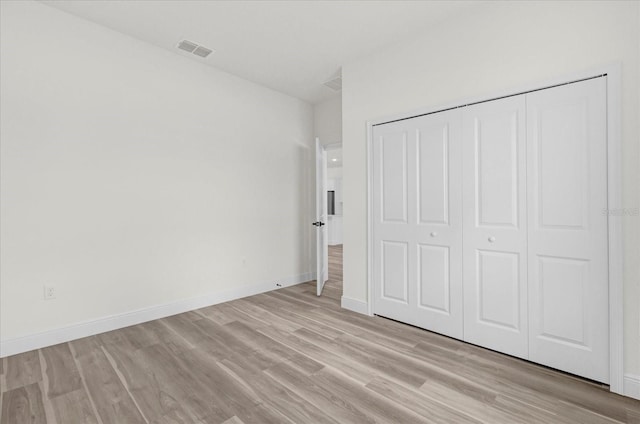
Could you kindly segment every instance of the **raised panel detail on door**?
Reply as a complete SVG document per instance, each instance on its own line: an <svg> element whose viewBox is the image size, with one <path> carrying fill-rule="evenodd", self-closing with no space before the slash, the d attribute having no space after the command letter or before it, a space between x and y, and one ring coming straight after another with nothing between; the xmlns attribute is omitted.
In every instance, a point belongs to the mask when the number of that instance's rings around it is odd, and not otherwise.
<svg viewBox="0 0 640 424"><path fill-rule="evenodd" d="M527 194L529 207L529 293L530 327L529 332L530 360L605 383L609 383L609 338L607 216L601 212L607 208L607 173L606 76L527 94L527 186Z"/></svg>
<svg viewBox="0 0 640 424"><path fill-rule="evenodd" d="M389 222L407 222L407 133L403 131L401 132L387 135L381 139L381 157L380 157L382 173L381 172L382 182L382 216L384 221Z"/></svg>
<svg viewBox="0 0 640 424"><path fill-rule="evenodd" d="M528 357L527 267L527 227L521 223L526 222L526 191L525 99L523 95L468 106L463 112L463 232L464 340L502 352L524 358Z"/></svg>
<svg viewBox="0 0 640 424"><path fill-rule="evenodd" d="M407 301L407 247L407 243L382 241L382 297L406 303Z"/></svg>
<svg viewBox="0 0 640 424"><path fill-rule="evenodd" d="M532 142L537 158L536 181L538 188L536 193L540 227L558 227L567 229L582 228L587 225L588 167L587 159L589 148L587 144L588 114L586 101L564 103L551 107L538 110L534 122Z"/></svg>
<svg viewBox="0 0 640 424"><path fill-rule="evenodd" d="M449 314L450 310L450 271L449 248L442 246L421 245L418 248L419 258L418 264L419 268L418 274L419 278L418 293L418 306L445 314Z"/></svg>
<svg viewBox="0 0 640 424"><path fill-rule="evenodd" d="M522 118L516 109L505 113L501 111L494 114L488 113L482 116L476 116L473 120L473 130L475 157L477 221L480 226L518 226L518 127Z"/></svg>
<svg viewBox="0 0 640 424"><path fill-rule="evenodd" d="M520 289L519 254L509 252L477 251L478 280L478 320L482 322L516 331L520 331L519 318L520 314L519 307Z"/></svg>
<svg viewBox="0 0 640 424"><path fill-rule="evenodd" d="M419 223L432 223L447 224L449 219L449 127L446 122L438 125L420 129L417 142L418 154L417 158L418 180L419 187L418 194L418 203L419 211L418 215Z"/></svg>
<svg viewBox="0 0 640 424"><path fill-rule="evenodd" d="M585 346L587 333L585 315L587 313L584 296L586 292L588 281L588 261L564 258L538 257L539 269L540 309L539 313L542 319L540 333L540 337L554 339L561 342Z"/></svg>

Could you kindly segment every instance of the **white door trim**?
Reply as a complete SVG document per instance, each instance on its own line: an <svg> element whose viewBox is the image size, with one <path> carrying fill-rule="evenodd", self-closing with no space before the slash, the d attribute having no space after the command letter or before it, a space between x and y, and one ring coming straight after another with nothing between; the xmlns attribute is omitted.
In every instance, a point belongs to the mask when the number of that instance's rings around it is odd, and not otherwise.
<svg viewBox="0 0 640 424"><path fill-rule="evenodd" d="M609 306L610 364L610 391L624 395L624 368L623 271L623 244L622 217L618 216L622 210L621 101L621 63L612 64L525 85L459 100L435 107L423 108L399 114L395 114L366 122L367 140L367 314L373 316L373 253L372 242L373 231L372 212L373 208L372 183L373 156L372 141L373 126L389 122L466 106L471 104L546 88L604 75L607 75L607 130L608 156L607 160L608 170L608 210L603 212L609 214L608 227Z"/></svg>

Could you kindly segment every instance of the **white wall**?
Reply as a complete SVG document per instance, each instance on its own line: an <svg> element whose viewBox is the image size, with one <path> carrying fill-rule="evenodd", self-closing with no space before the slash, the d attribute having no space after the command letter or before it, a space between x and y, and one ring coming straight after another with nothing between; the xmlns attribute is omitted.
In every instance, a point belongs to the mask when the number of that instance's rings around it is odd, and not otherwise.
<svg viewBox="0 0 640 424"><path fill-rule="evenodd" d="M327 178L335 179L344 177L343 176L343 167L328 167L327 170Z"/></svg>
<svg viewBox="0 0 640 424"><path fill-rule="evenodd" d="M308 104L35 2L2 2L1 11L1 222L0 329L2 342L103 317L262 283L302 278L311 271L312 170L313 108ZM44 283L57 285L57 300L43 301Z"/></svg>
<svg viewBox="0 0 640 424"><path fill-rule="evenodd" d="M341 96L337 96L314 105L314 126L315 136L320 138L320 142L324 145L338 143L342 141L342 100Z"/></svg>
<svg viewBox="0 0 640 424"><path fill-rule="evenodd" d="M344 195L349 200L344 206L344 295L350 303L367 301L367 239L366 121L421 108L439 105L564 75L613 62L622 63L623 185L623 206L631 211L639 206L638 182L640 165L639 144L639 21L638 2L496 2L485 5L465 15L459 15L431 29L421 37L406 42L359 61L343 66L343 109ZM625 301L625 371L632 374L640 375L640 333L638 327L640 320L640 217L630 214L623 218L625 261L624 279Z"/></svg>

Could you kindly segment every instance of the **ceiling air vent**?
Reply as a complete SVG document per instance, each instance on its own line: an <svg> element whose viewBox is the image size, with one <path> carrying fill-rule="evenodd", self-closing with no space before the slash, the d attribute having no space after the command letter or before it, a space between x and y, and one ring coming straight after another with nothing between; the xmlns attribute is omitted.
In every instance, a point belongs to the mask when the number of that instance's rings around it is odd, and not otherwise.
<svg viewBox="0 0 640 424"><path fill-rule="evenodd" d="M324 82L323 84L329 88L335 91L340 91L342 87L342 82L341 75L334 77Z"/></svg>
<svg viewBox="0 0 640 424"><path fill-rule="evenodd" d="M203 58L205 58L214 51L210 49L197 44L187 40L183 40L178 43L177 48L188 52Z"/></svg>
<svg viewBox="0 0 640 424"><path fill-rule="evenodd" d="M213 52L211 51L213 50L200 46L198 46L192 53L203 58L206 57Z"/></svg>

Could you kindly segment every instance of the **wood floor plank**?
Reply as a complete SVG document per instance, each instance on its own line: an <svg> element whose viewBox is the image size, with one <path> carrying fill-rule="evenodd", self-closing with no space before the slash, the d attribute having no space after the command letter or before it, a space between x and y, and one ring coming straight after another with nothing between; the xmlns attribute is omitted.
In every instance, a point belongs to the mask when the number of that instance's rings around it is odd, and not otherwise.
<svg viewBox="0 0 640 424"><path fill-rule="evenodd" d="M315 361L326 366L330 366L339 367L344 373L357 380L365 384L377 375L377 371L368 367L364 364L360 363L347 355L342 355L323 348L314 343L310 342L290 333L285 333L273 328L265 328L258 331L262 333L310 358Z"/></svg>
<svg viewBox="0 0 640 424"><path fill-rule="evenodd" d="M219 325L224 325L234 321L235 319L227 313L221 308L221 304L219 304L199 309L198 312L203 318L207 318Z"/></svg>
<svg viewBox="0 0 640 424"><path fill-rule="evenodd" d="M161 341L154 332L148 330L142 325L135 325L122 329L122 334L129 342L134 349L139 349L161 343Z"/></svg>
<svg viewBox="0 0 640 424"><path fill-rule="evenodd" d="M255 352L261 352L275 364L294 355L296 352L290 348L277 342L262 334L240 321L235 321L224 326L236 339L240 341L249 349Z"/></svg>
<svg viewBox="0 0 640 424"><path fill-rule="evenodd" d="M251 302L242 299L234 302L234 307L242 309L248 314L262 322L269 325L275 325L287 331L293 331L301 327L299 324L282 317L272 312L275 312L269 308L264 308Z"/></svg>
<svg viewBox="0 0 640 424"><path fill-rule="evenodd" d="M17 387L2 394L2 411L0 420L0 424L47 424L47 420L43 401L43 397L40 383L36 382L31 384Z"/></svg>
<svg viewBox="0 0 640 424"><path fill-rule="evenodd" d="M415 381L421 383L428 380L441 382L446 385L454 385L457 390L483 401L489 401L495 399L497 393L485 384L476 383L453 371L441 366L440 361L447 358L437 358L436 362L424 361L409 354L401 348L393 349L378 344L370 340L362 338L348 336L334 341L340 344L340 348L346 351L367 352L383 362L386 366L390 366L408 373L414 372ZM397 376L397 380L403 380Z"/></svg>
<svg viewBox="0 0 640 424"><path fill-rule="evenodd" d="M291 329L288 331L294 331L301 328L305 328L322 334L327 337L334 338L344 334L342 330L338 329L333 326L329 325L320 318L314 318L306 314L309 310L296 311L288 310L285 306L286 302L278 299L271 298L267 298L267 300L260 301L260 307L272 310L273 314L289 322L296 324L296 328ZM288 329L279 325L276 327L286 330Z"/></svg>
<svg viewBox="0 0 640 424"><path fill-rule="evenodd" d="M460 412L454 407L433 400L417 391L409 389L382 377L377 377L366 385L367 388L391 400L408 408L435 423L444 424L448 424L452 422L463 424L480 424L482 421Z"/></svg>
<svg viewBox="0 0 640 424"><path fill-rule="evenodd" d="M204 422L200 420L194 421L192 417L181 410L174 410L153 420L149 424L201 424ZM219 421L216 417L216 422L220 422Z"/></svg>
<svg viewBox="0 0 640 424"><path fill-rule="evenodd" d="M99 416L104 424L118 424L124 422L135 424L146 422L102 350L97 338L94 336L73 341L70 345L75 354L75 359L86 382L88 392L96 406Z"/></svg>
<svg viewBox="0 0 640 424"><path fill-rule="evenodd" d="M334 394L332 388L328 388L318 382L313 378L303 374L286 364L282 363L265 371L265 373L293 392L294 391L308 402L315 405L337 421L343 423L371 423L375 422L366 412L352 405L350 401L350 397L347 398Z"/></svg>
<svg viewBox="0 0 640 424"><path fill-rule="evenodd" d="M305 355L304 355L297 352L286 360L282 362L284 362L307 375L310 375L319 371L326 366L322 364Z"/></svg>
<svg viewBox="0 0 640 424"><path fill-rule="evenodd" d="M7 358L0 358L0 366L2 369L2 373L0 373L0 394L7 390L6 387L6 366L5 364L7 360ZM0 407L1 405L1 395L0 397Z"/></svg>
<svg viewBox="0 0 640 424"><path fill-rule="evenodd" d="M334 313L334 311L317 308L306 313L306 315L316 320L321 321L342 331L351 334L355 336L368 335L375 338L378 342L393 347L400 345L407 347L413 347L418 343L418 339L415 333L412 332L413 328L404 328L396 323L390 325L388 320L377 317L365 319L362 315L349 312L347 316Z"/></svg>
<svg viewBox="0 0 640 424"><path fill-rule="evenodd" d="M160 320L156 320L140 324L145 330L151 332L160 340L161 340L163 345L169 349L172 353L177 354L195 348L194 344L189 343L182 337Z"/></svg>
<svg viewBox="0 0 640 424"><path fill-rule="evenodd" d="M102 347L113 360L116 370L121 374L127 389L146 419L151 422L160 422L172 419L176 420L180 417L187 416L180 404L180 394L176 394L176 389L171 385L162 385L161 380L156 377L150 364L146 363L142 355L136 350L131 350L130 346L120 343L108 343ZM179 418L189 423L194 423L193 419Z"/></svg>
<svg viewBox="0 0 640 424"><path fill-rule="evenodd" d="M211 360L203 370L194 359L211 358L206 352L192 350L186 351L184 355L189 355L188 362L174 355L165 347L159 344L139 350L137 353L146 370L157 383L163 394L167 397L166 402L174 402L196 419L215 416L223 421L234 415L227 412L225 403L226 399L219 396L218 388L211 379L207 380L207 384L202 383L203 378L217 371L209 368L215 361ZM189 368L194 368L193 374ZM218 375L223 374L219 370Z"/></svg>
<svg viewBox="0 0 640 424"><path fill-rule="evenodd" d="M202 337L206 338L207 345L217 346L217 350L211 350L219 360L235 356L239 354L251 357L254 362L260 369L264 369L272 365L276 359L252 348L240 339L234 335L232 331L224 326L221 326L207 319L203 319L194 323Z"/></svg>
<svg viewBox="0 0 640 424"><path fill-rule="evenodd" d="M98 424L98 422L85 389L81 389L63 394L49 400L52 406L58 424L69 423Z"/></svg>
<svg viewBox="0 0 640 424"><path fill-rule="evenodd" d="M60 344L41 349L42 354L45 362L46 372L48 379L47 396L49 399L82 389L81 377L68 344Z"/></svg>
<svg viewBox="0 0 640 424"><path fill-rule="evenodd" d="M633 407L635 408L627 408L627 417L626 421L627 423L640 424L640 412L637 408Z"/></svg>
<svg viewBox="0 0 640 424"><path fill-rule="evenodd" d="M272 424L293 423L275 409L268 405L264 404L261 404L239 411L238 416L241 421L246 424Z"/></svg>
<svg viewBox="0 0 640 424"><path fill-rule="evenodd" d="M640 402L629 398L609 393L606 388L560 372L535 364L474 346L465 347L474 353L469 358L474 360L474 367L480 370L488 370L485 376L499 382L501 387L507 387L509 394L528 398L533 400L533 404L544 405L543 397L549 397L590 411L596 414L606 416L625 423L631 410L640 413ZM603 394L607 398L606 402L598 401L603 399Z"/></svg>
<svg viewBox="0 0 640 424"><path fill-rule="evenodd" d="M210 356L198 351L189 351L181 358L184 364L197 371L192 374L194 379L202 386L207 388L206 395L210 402L219 406L226 415L225 420L234 415L236 415L242 419L242 413L246 413L245 409L259 405L261 401L252 390L248 390L247 385L238 382L221 368L215 360Z"/></svg>
<svg viewBox="0 0 640 424"><path fill-rule="evenodd" d="M240 383L249 384L248 389L253 390L255 394L263 403L276 410L293 422L300 423L337 424L336 421L312 404L306 401L295 393L280 384L262 372L251 372L242 363L238 363L232 359L222 361L221 366Z"/></svg>
<svg viewBox="0 0 640 424"><path fill-rule="evenodd" d="M474 354L468 354L469 352L484 351L484 349L473 346L464 352L453 352L447 349L441 349L434 344L430 344L428 348L423 345L406 353L428 363L437 363L440 370L439 378L433 379L445 385L454 385L457 391L481 399L486 395L484 388L491 388L491 399L496 400L502 409L520 411L527 409L541 409L547 411L552 411L558 408L558 400L556 396L551 396L546 392L532 390L523 385L519 377L506 371L503 363L499 367L497 362L486 362ZM552 414L551 417L545 416L546 421L553 417L553 422L563 422Z"/></svg>
<svg viewBox="0 0 640 424"><path fill-rule="evenodd" d="M221 424L246 424L236 416L233 417L227 420L223 423Z"/></svg>
<svg viewBox="0 0 640 424"><path fill-rule="evenodd" d="M336 305L335 301L321 296L319 297L310 291L299 290L296 286L292 286L289 291L279 290L265 293L265 295L293 302L303 307L310 308L315 308L322 307L331 310L340 310L339 305Z"/></svg>
<svg viewBox="0 0 640 424"><path fill-rule="evenodd" d="M502 411L494 407L495 398L491 399L480 400L474 396L470 396L453 388L449 385L444 385L436 381L428 380L420 389L424 395L433 400L454 405L459 412L479 420L500 423L523 423L527 422L517 415L513 415L507 412Z"/></svg>
<svg viewBox="0 0 640 424"><path fill-rule="evenodd" d="M340 308L342 289L342 246L329 247L329 277L321 297L317 298L315 281L185 313L22 354L0 359L0 424L33 423L148 424L355 423L391 423L534 424L618 423L640 424L640 401L612 394L607 387L544 367L384 318L363 316Z"/></svg>
<svg viewBox="0 0 640 424"><path fill-rule="evenodd" d="M40 363L39 355L37 351L31 351L7 357L6 387L6 391L33 384L42 380L42 373Z"/></svg>
<svg viewBox="0 0 640 424"><path fill-rule="evenodd" d="M412 363L407 363L398 355L394 355L390 352L377 348L367 350L359 349L353 345L356 339L352 336L347 335L334 340L327 340L308 330L304 329L295 332L295 335L328 351L335 352L346 361L354 362L358 364L362 364L368 368L375 371L376 376L380 374L414 387L420 387L427 378L429 374L423 369L418 367L412 368Z"/></svg>
<svg viewBox="0 0 640 424"><path fill-rule="evenodd" d="M228 345L219 341L219 334L223 332L222 327L208 319L205 318L195 321L185 319L179 315L162 319L162 322L176 334L187 341L191 345L198 349L204 350L215 356L216 358L221 359L233 354L233 345Z"/></svg>
<svg viewBox="0 0 640 424"><path fill-rule="evenodd" d="M225 346L226 352L223 358L227 358L236 356L240 353L252 358L253 363L260 369L265 369L277 362L279 358L262 349L256 349L256 346L251 346L252 343L245 337L234 334L233 327L226 327L232 323L222 326L218 325L207 319L203 319L194 323L200 329L202 334L218 346ZM261 328L269 328L267 326Z"/></svg>
<svg viewBox="0 0 640 424"><path fill-rule="evenodd" d="M235 321L240 321L253 327L260 327L269 324L255 318L241 309L234 307L237 302L233 301L215 305L211 307L201 309L199 313L217 324L222 325L228 324Z"/></svg>
<svg viewBox="0 0 640 424"><path fill-rule="evenodd" d="M328 367L315 374L311 377L315 383L326 387L330 387L333 394L349 400L349 402L363 411L376 422L411 423L425 423L430 421L425 417L423 417L405 407L386 398L373 391L371 391L342 374L329 367Z"/></svg>

